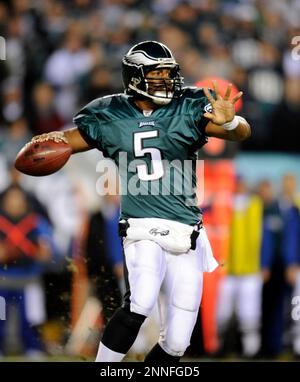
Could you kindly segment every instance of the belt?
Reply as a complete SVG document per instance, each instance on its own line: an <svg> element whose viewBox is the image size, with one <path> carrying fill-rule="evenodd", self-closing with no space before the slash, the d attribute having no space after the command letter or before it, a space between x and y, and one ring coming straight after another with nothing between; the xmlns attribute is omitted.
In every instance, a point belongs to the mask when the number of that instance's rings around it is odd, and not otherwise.
<svg viewBox="0 0 300 382"><path fill-rule="evenodd" d="M196 249L196 242L198 237L200 233L201 228L203 228L203 222L201 219L195 226L194 224L194 229L190 237L191 239L191 249L194 250ZM126 237L127 233L127 229L128 229L130 225L127 219L124 219L120 221L118 227L119 236L122 237Z"/></svg>

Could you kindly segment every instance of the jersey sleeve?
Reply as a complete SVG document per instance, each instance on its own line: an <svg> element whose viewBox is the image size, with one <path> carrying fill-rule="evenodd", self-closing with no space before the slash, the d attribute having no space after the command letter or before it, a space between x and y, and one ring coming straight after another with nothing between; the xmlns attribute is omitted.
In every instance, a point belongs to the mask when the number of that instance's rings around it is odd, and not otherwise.
<svg viewBox="0 0 300 382"><path fill-rule="evenodd" d="M208 136L205 133L205 128L209 120L204 117L204 113L212 111L212 107L208 99L205 95L204 90L200 88L191 92L191 97L190 102L189 113L191 120L191 127L194 131L195 135L198 137L198 141L201 146L205 144L208 140ZM210 88L209 90L213 97L215 97L214 93Z"/></svg>
<svg viewBox="0 0 300 382"><path fill-rule="evenodd" d="M78 127L80 133L85 141L92 147L96 148L101 151L103 151L103 143L101 127L100 121L98 120L96 116L90 108L87 106L82 109L75 115L73 119L73 123Z"/></svg>

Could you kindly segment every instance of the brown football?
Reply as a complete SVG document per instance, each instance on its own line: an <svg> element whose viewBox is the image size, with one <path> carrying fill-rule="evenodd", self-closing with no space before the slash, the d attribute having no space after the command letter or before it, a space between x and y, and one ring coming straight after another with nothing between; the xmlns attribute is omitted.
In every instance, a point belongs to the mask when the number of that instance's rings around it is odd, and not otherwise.
<svg viewBox="0 0 300 382"><path fill-rule="evenodd" d="M62 142L56 142L53 140L49 140L42 142L30 142L21 149L16 157L15 164L16 169L27 175L36 176L42 176L49 175L61 169L68 160L72 152L70 145L61 141Z"/></svg>

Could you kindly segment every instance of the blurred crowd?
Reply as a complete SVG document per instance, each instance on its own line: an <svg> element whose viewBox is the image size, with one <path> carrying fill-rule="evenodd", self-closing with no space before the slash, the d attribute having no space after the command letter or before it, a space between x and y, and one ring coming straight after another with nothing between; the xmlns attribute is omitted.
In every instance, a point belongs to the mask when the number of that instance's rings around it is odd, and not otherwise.
<svg viewBox="0 0 300 382"><path fill-rule="evenodd" d="M5 296L9 306L10 320L0 322L0 353L51 354L93 354L102 327L120 302L124 287L121 248L117 231L119 204L118 197L106 197L93 212L87 205L88 198L82 189L83 183L96 184L91 174L95 168L92 155L73 161L73 172L63 171L39 180L20 176L12 167L17 152L34 135L71 127L73 114L83 105L97 97L123 91L121 75L121 57L132 45L142 40L155 39L168 45L180 63L186 86L214 75L229 80L244 92L242 114L250 122L253 130L252 137L239 146L241 151L276 151L298 154L300 146L297 138L300 121L300 62L292 53L292 38L300 35L300 0L114 0L0 0L0 36L5 37L6 59L0 62L0 296ZM217 285L215 319L218 344L208 353L223 356L236 352L249 357L268 357L281 355L287 348L300 357L300 324L291 319L291 296L300 296L299 201L296 178L292 173L284 176L279 192L267 178L253 189L242 174L236 180L230 204L229 247L222 276ZM190 354L206 354L205 325L196 327ZM80 347L77 332L82 337L82 327L75 324L85 315L96 318L86 326L84 350ZM134 348L139 354L146 350L149 332L146 327ZM209 207L203 215L209 225ZM101 303L96 305L92 295Z"/></svg>
<svg viewBox="0 0 300 382"><path fill-rule="evenodd" d="M133 44L145 39L156 39L168 45L181 65L186 84L191 85L208 76L217 76L233 81L244 93L243 113L255 128L255 134L241 147L246 150L268 150L297 151L299 147L296 137L300 118L300 64L292 50L296 48L292 43L293 37L300 35L300 0L156 0L151 2L143 0L12 0L0 2L0 35L6 39L6 60L0 61L1 99L1 118L0 141L4 147L8 138L14 141L26 140L27 135L43 133L55 129L61 129L72 121L72 117L79 107L96 97L122 91L120 64L121 57ZM283 125L285 130L284 140L282 136Z"/></svg>
<svg viewBox="0 0 300 382"><path fill-rule="evenodd" d="M296 177L292 174L285 174L278 192L274 190L274 185L267 179L261 180L254 189L250 188L245 178L238 178L235 185L235 191L233 196L228 257L225 262L226 274L221 278L218 288L216 318L220 343L219 354L226 354L234 349L247 357L276 357L288 348L299 358L300 352L300 322L293 313L294 306L293 297L298 295L300 286L300 201ZM232 339L235 335L227 336L233 328L237 329L236 343Z"/></svg>

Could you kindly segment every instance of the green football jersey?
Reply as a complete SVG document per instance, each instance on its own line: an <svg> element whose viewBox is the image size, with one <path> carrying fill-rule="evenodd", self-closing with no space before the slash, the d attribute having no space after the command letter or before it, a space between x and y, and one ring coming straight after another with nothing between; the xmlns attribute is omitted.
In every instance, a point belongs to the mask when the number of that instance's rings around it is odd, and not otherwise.
<svg viewBox="0 0 300 382"><path fill-rule="evenodd" d="M118 166L121 183L121 218L160 218L172 220L191 225L196 224L202 217L201 209L197 206L196 193L196 166L197 152L207 141L205 134L205 127L208 121L203 115L211 107L202 89L190 87L186 87L179 98L173 99L168 105L159 107L147 116L134 103L132 97L122 94L118 94L97 99L91 102L76 114L74 122L85 140L92 146L103 152L104 156L113 159Z"/></svg>

